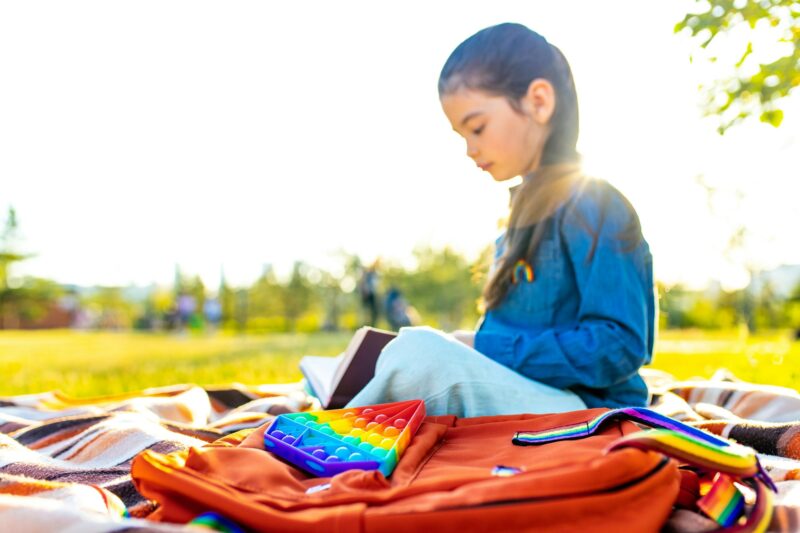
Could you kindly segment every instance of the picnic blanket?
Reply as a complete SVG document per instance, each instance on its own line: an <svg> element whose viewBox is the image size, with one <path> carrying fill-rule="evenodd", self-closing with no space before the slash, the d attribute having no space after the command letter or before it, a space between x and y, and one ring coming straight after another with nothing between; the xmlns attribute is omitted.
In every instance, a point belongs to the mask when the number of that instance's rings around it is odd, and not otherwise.
<svg viewBox="0 0 800 533"><path fill-rule="evenodd" d="M146 519L157 509L157 503L143 498L135 489L129 472L132 459L146 448L162 453L203 446L220 439L235 439L238 431L262 426L278 414L320 407L305 392L301 383L281 385L244 386L238 384L223 388L203 388L192 384L147 390L134 394L85 399L70 398L58 392L0 398L0 526L7 531L208 531L208 521L201 518L188 524L167 524ZM679 381L664 373L650 370L643 372L653 392L652 409L754 448L780 489L770 531L800 531L800 394L792 389L746 383L722 372L707 380ZM719 526L695 512L676 510L665 528L670 531L711 531Z"/></svg>

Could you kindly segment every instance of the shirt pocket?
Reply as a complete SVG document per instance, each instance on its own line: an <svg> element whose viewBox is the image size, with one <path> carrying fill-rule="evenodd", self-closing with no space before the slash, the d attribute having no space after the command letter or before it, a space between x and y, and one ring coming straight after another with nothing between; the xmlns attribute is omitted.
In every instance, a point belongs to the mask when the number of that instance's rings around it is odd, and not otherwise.
<svg viewBox="0 0 800 533"><path fill-rule="evenodd" d="M508 310L512 312L519 312L538 315L553 315L560 284L563 282L563 262L557 241L551 240L543 240L539 245L533 267L533 281L529 282L523 278L512 284L507 297Z"/></svg>

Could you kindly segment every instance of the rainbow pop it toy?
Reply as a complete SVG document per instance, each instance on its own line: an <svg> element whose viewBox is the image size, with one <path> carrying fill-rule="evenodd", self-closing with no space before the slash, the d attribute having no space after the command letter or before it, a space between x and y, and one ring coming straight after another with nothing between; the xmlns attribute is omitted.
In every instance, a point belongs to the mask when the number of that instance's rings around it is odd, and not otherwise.
<svg viewBox="0 0 800 533"><path fill-rule="evenodd" d="M390 475L425 416L424 403L421 399L408 401L344 409L279 415L264 433L264 448L316 476L328 477L350 469L378 470L386 476Z"/></svg>

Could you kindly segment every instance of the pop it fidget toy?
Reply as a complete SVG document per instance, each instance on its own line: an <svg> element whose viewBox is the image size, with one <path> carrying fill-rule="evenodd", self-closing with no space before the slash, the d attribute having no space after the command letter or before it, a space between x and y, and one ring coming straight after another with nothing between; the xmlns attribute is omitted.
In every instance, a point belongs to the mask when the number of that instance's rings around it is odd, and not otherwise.
<svg viewBox="0 0 800 533"><path fill-rule="evenodd" d="M424 403L421 399L408 401L344 409L279 415L264 433L264 443L267 450L312 474L321 477L328 477L350 469L378 470L386 476L390 475L425 416Z"/></svg>

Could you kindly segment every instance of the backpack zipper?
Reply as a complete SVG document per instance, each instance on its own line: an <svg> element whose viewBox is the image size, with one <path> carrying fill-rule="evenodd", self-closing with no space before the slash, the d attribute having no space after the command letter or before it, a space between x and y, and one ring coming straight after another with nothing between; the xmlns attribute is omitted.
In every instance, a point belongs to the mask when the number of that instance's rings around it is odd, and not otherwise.
<svg viewBox="0 0 800 533"><path fill-rule="evenodd" d="M649 471L638 477L620 484L601 490L594 491L586 493L575 493L567 495L557 496L545 496L526 498L519 498L489 502L473 505L449 507L432 510L432 512L444 512L464 509L481 508L516 504L526 502L543 501L561 499L568 497L575 497L584 495L612 493L621 491L639 483L661 471L670 461L669 457L663 456L658 464ZM417 514L412 511L407 513L399 513L395 516L406 514Z"/></svg>
<svg viewBox="0 0 800 533"><path fill-rule="evenodd" d="M663 456L657 465L644 474L636 478L603 490L593 491L589 493L577 493L566 496L569 497L581 496L583 494L601 494L619 492L639 483L654 475L664 468L670 461L669 457ZM565 496L542 496L544 497L522 498L489 502L477 505L462 507L465 508L473 508L506 505L530 501L544 501L564 498Z"/></svg>

